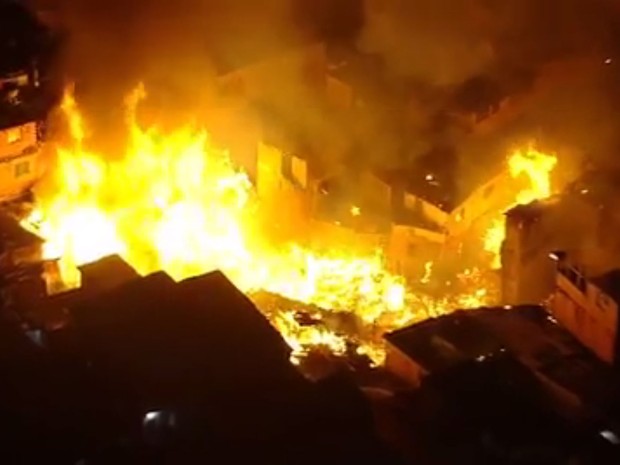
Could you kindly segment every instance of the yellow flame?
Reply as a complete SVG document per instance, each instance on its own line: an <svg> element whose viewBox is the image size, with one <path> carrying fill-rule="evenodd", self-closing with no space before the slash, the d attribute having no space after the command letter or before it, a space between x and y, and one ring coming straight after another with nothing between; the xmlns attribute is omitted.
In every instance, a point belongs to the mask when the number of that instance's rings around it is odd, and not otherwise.
<svg viewBox="0 0 620 465"><path fill-rule="evenodd" d="M420 281L422 284L426 284L430 283L434 263L431 261L429 261L425 263L424 268L424 274L421 279Z"/></svg>
<svg viewBox="0 0 620 465"><path fill-rule="evenodd" d="M313 326L302 326L296 320L293 312L288 311L281 313L275 317L273 323L283 336L285 340L292 349L291 360L295 364L299 364L302 358L308 354L310 348L325 348L331 353L337 356L341 356L345 354L347 350L347 344L346 339L342 336L337 335L325 328Z"/></svg>
<svg viewBox="0 0 620 465"><path fill-rule="evenodd" d="M516 150L508 159L508 167L511 177L516 180L525 179L525 184L517 193L515 202L509 208L519 205L523 205L547 198L551 195L551 174L557 163L557 156L541 152L532 147L528 148ZM483 238L483 249L492 255L492 267L496 269L501 266L501 247L505 237L505 219L503 215L493 220L490 226L486 231Z"/></svg>
<svg viewBox="0 0 620 465"><path fill-rule="evenodd" d="M465 302L464 297L448 302L410 293L402 277L388 272L382 252L363 256L335 248L319 253L300 244L272 244L260 219L261 203L247 175L233 165L227 151L215 147L207 131L187 125L165 133L155 127L143 128L136 120L136 107L147 94L141 85L125 101L129 140L123 156L110 158L88 150L84 121L72 94L68 91L62 105L73 142L57 148L57 164L36 194L37 209L22 223L46 239L44 254L48 258L59 258L61 280L66 287L80 286L77 267L111 254L118 254L143 274L163 269L176 280L220 269L244 292L264 290L330 310L352 312L370 328L390 329L450 310L453 304ZM300 326L286 308L271 320L291 346L296 361L314 346L326 346L335 354L342 354L346 348L344 337L324 328ZM373 338L357 349L380 364L382 352ZM467 297L467 305L480 306L485 298L476 292ZM426 271L430 279L430 264Z"/></svg>
<svg viewBox="0 0 620 465"><path fill-rule="evenodd" d="M492 222L488 229L487 229L483 238L483 244L484 250L490 253L492 257L492 261L491 266L493 269L497 269L501 267L501 249L505 236L505 222L504 218L495 218Z"/></svg>

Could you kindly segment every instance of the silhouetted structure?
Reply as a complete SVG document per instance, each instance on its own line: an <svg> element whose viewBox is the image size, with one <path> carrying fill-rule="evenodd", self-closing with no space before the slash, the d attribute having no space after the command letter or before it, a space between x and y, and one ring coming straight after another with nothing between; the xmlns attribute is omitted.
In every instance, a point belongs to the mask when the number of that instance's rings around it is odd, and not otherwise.
<svg viewBox="0 0 620 465"><path fill-rule="evenodd" d="M54 318L61 309L67 320L50 331L28 330L29 340L19 325L13 329L24 350L36 354L35 361L23 360L21 367L37 376L61 376L61 385L71 382L71 389L52 391L54 414L62 412L62 440L50 439L59 450L39 449L50 457L90 463L191 463L198 461L241 463L249 459L258 464L358 463L368 457L377 463L392 463L374 434L372 416L358 388L344 375L313 383L305 379L289 361L291 349L252 303L218 271L177 283L163 272L132 278L133 271L117 257L109 257L81 269L87 288L53 299ZM41 433L57 438L51 426L43 422ZM13 457L22 458L25 452L12 447ZM0 363L0 376L11 375ZM47 363L42 375L40 364ZM36 445L27 452L39 451Z"/></svg>
<svg viewBox="0 0 620 465"><path fill-rule="evenodd" d="M399 416L409 420L397 422L398 436L410 438L411 443L399 442L406 455L423 463L566 463L576 459L580 463L615 463L619 458L617 392L620 382L619 376L586 350L541 308L525 307L468 310L429 320L386 335L388 346L387 369L417 388L411 395L398 396Z"/></svg>

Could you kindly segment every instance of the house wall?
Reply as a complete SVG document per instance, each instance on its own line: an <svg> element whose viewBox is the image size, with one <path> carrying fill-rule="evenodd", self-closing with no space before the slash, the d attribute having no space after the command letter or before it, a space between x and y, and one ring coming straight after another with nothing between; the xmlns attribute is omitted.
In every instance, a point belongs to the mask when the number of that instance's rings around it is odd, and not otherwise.
<svg viewBox="0 0 620 465"><path fill-rule="evenodd" d="M567 252L571 259L586 269L589 276L597 276L620 266L620 237L614 233L620 223L620 212L611 199L607 199L609 204L604 204L573 195L559 197L540 205L541 211L535 214L529 213L537 207L525 207L523 212L512 211L507 215L506 236L502 249L502 292L504 303L513 304L538 303L553 292L555 284L555 267L549 256L550 251L559 250Z"/></svg>
<svg viewBox="0 0 620 465"><path fill-rule="evenodd" d="M516 195L519 190L519 182L514 179L506 169L473 191L467 199L451 212L446 223L446 229L448 234L451 238L458 239L460 238L475 226L478 221L484 218L488 218L490 214L496 217L498 213L502 213L513 207Z"/></svg>
<svg viewBox="0 0 620 465"><path fill-rule="evenodd" d="M304 241L309 237L310 219L312 200L311 192L306 188L308 183L306 162L298 157L283 153L280 149L259 141L257 151L257 168L256 189L260 199L260 212L257 216L264 221L264 228L268 233L268 237L276 243L293 239L297 241Z"/></svg>
<svg viewBox="0 0 620 465"><path fill-rule="evenodd" d="M618 324L618 304L607 294L584 277L577 271L572 272L558 271L556 278L556 289L551 304L550 309L555 318L565 327L583 344L590 349L605 362L616 363L616 344Z"/></svg>
<svg viewBox="0 0 620 465"><path fill-rule="evenodd" d="M378 233L361 233L351 228L313 218L310 221L310 225L309 229L311 237L311 244L317 251L326 248L342 251L344 253L354 253L358 254L369 255L385 250L387 238L384 234Z"/></svg>
<svg viewBox="0 0 620 465"><path fill-rule="evenodd" d="M541 222L535 218L528 219L513 215L508 215L506 222L506 234L501 251L502 303L510 305L539 304L547 298L553 292L555 276L555 264L549 257L549 252L555 249L553 242L549 242L541 230Z"/></svg>
<svg viewBox="0 0 620 465"><path fill-rule="evenodd" d="M390 268L395 272L403 276L410 281L418 281L425 272L424 264L428 261L432 260L437 256L446 236L439 233L425 229L408 226L398 225L392 225L388 244L387 257Z"/></svg>
<svg viewBox="0 0 620 465"><path fill-rule="evenodd" d="M419 212L427 219L438 226L443 227L448 223L450 216L447 212L421 198L409 193L404 193L404 207L406 211Z"/></svg>
<svg viewBox="0 0 620 465"><path fill-rule="evenodd" d="M39 159L40 155L37 142L37 131L35 123L29 123L24 125L18 126L0 131L0 201L10 200L24 194L38 180L40 173Z"/></svg>

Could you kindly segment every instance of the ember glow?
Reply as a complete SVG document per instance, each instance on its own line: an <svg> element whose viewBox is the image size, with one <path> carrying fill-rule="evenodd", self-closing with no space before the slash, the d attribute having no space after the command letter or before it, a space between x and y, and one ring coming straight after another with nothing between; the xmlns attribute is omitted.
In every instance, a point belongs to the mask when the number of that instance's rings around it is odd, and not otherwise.
<svg viewBox="0 0 620 465"><path fill-rule="evenodd" d="M84 122L72 94L67 92L62 107L67 119L72 142L57 147L55 167L36 191L36 208L22 224L44 237L46 258L58 258L62 288L79 287L79 274L76 267L111 254L119 254L141 274L163 270L177 280L220 269L243 291L249 294L261 290L335 312L351 312L366 329L364 337L356 336L357 351L380 363L383 353L377 342L382 332L457 308L481 306L487 302L487 290L475 284L467 295L438 299L411 291L403 278L388 271L381 251L364 255L329 247L319 252L297 243L273 244L262 229L260 200L246 173L235 167L226 151L216 147L204 129L187 126L164 133L155 127L143 128L137 123L136 112L138 103L147 96L141 85L125 100L129 141L123 156L109 157L89 150ZM293 360L297 361L313 348L322 346L338 356L348 348L344 336L326 327L302 326L288 307L269 317L293 349ZM425 267L424 281L431 281L432 263Z"/></svg>
<svg viewBox="0 0 620 465"><path fill-rule="evenodd" d="M524 150L516 150L508 159L508 167L511 177L516 181L524 180L517 192L515 202L507 208L512 208L517 205L523 205L547 198L552 195L551 186L551 174L557 163L556 156L544 153L530 147ZM492 257L492 266L495 270L501 267L501 248L505 235L505 218L501 216L493 220L490 226L486 231L483 240L484 250L490 253Z"/></svg>

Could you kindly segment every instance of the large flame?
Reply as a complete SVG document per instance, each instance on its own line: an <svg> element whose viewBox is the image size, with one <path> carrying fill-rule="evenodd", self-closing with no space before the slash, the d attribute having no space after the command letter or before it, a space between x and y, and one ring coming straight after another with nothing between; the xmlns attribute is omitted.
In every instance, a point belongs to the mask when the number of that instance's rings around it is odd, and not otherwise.
<svg viewBox="0 0 620 465"><path fill-rule="evenodd" d="M136 120L136 106L146 95L142 85L125 100L129 139L123 157L107 157L89 150L84 122L71 92L67 92L62 107L68 121L71 142L57 148L55 167L36 194L36 208L24 224L45 238L45 258L59 258L62 286L78 287L80 276L76 267L111 254L119 254L142 274L163 269L175 279L181 279L220 268L244 293L263 290L325 309L352 312L369 328L391 329L422 318L443 313L453 307L480 306L488 297L485 289L451 299L434 299L425 295L416 295L406 288L404 278L388 272L381 252L362 256L335 248L318 253L300 244L271 244L259 221L261 204L247 175L233 165L227 152L216 147L205 130L188 126L164 133L155 127L143 128ZM325 346L340 355L347 348L343 337L327 329L297 324L289 309L285 308L271 319L292 347L297 360L314 346ZM380 362L382 352L374 343L360 344L358 351ZM432 266L429 262L423 280L429 282Z"/></svg>
<svg viewBox="0 0 620 465"><path fill-rule="evenodd" d="M508 167L510 175L515 181L523 178L525 182L521 186L517 193L515 201L509 208L519 205L523 205L547 198L552 194L551 187L551 174L557 163L557 156L541 152L532 147L516 150L508 159ZM505 235L505 217L503 216L494 219L484 235L484 249L492 255L492 267L496 269L501 267L501 248Z"/></svg>

